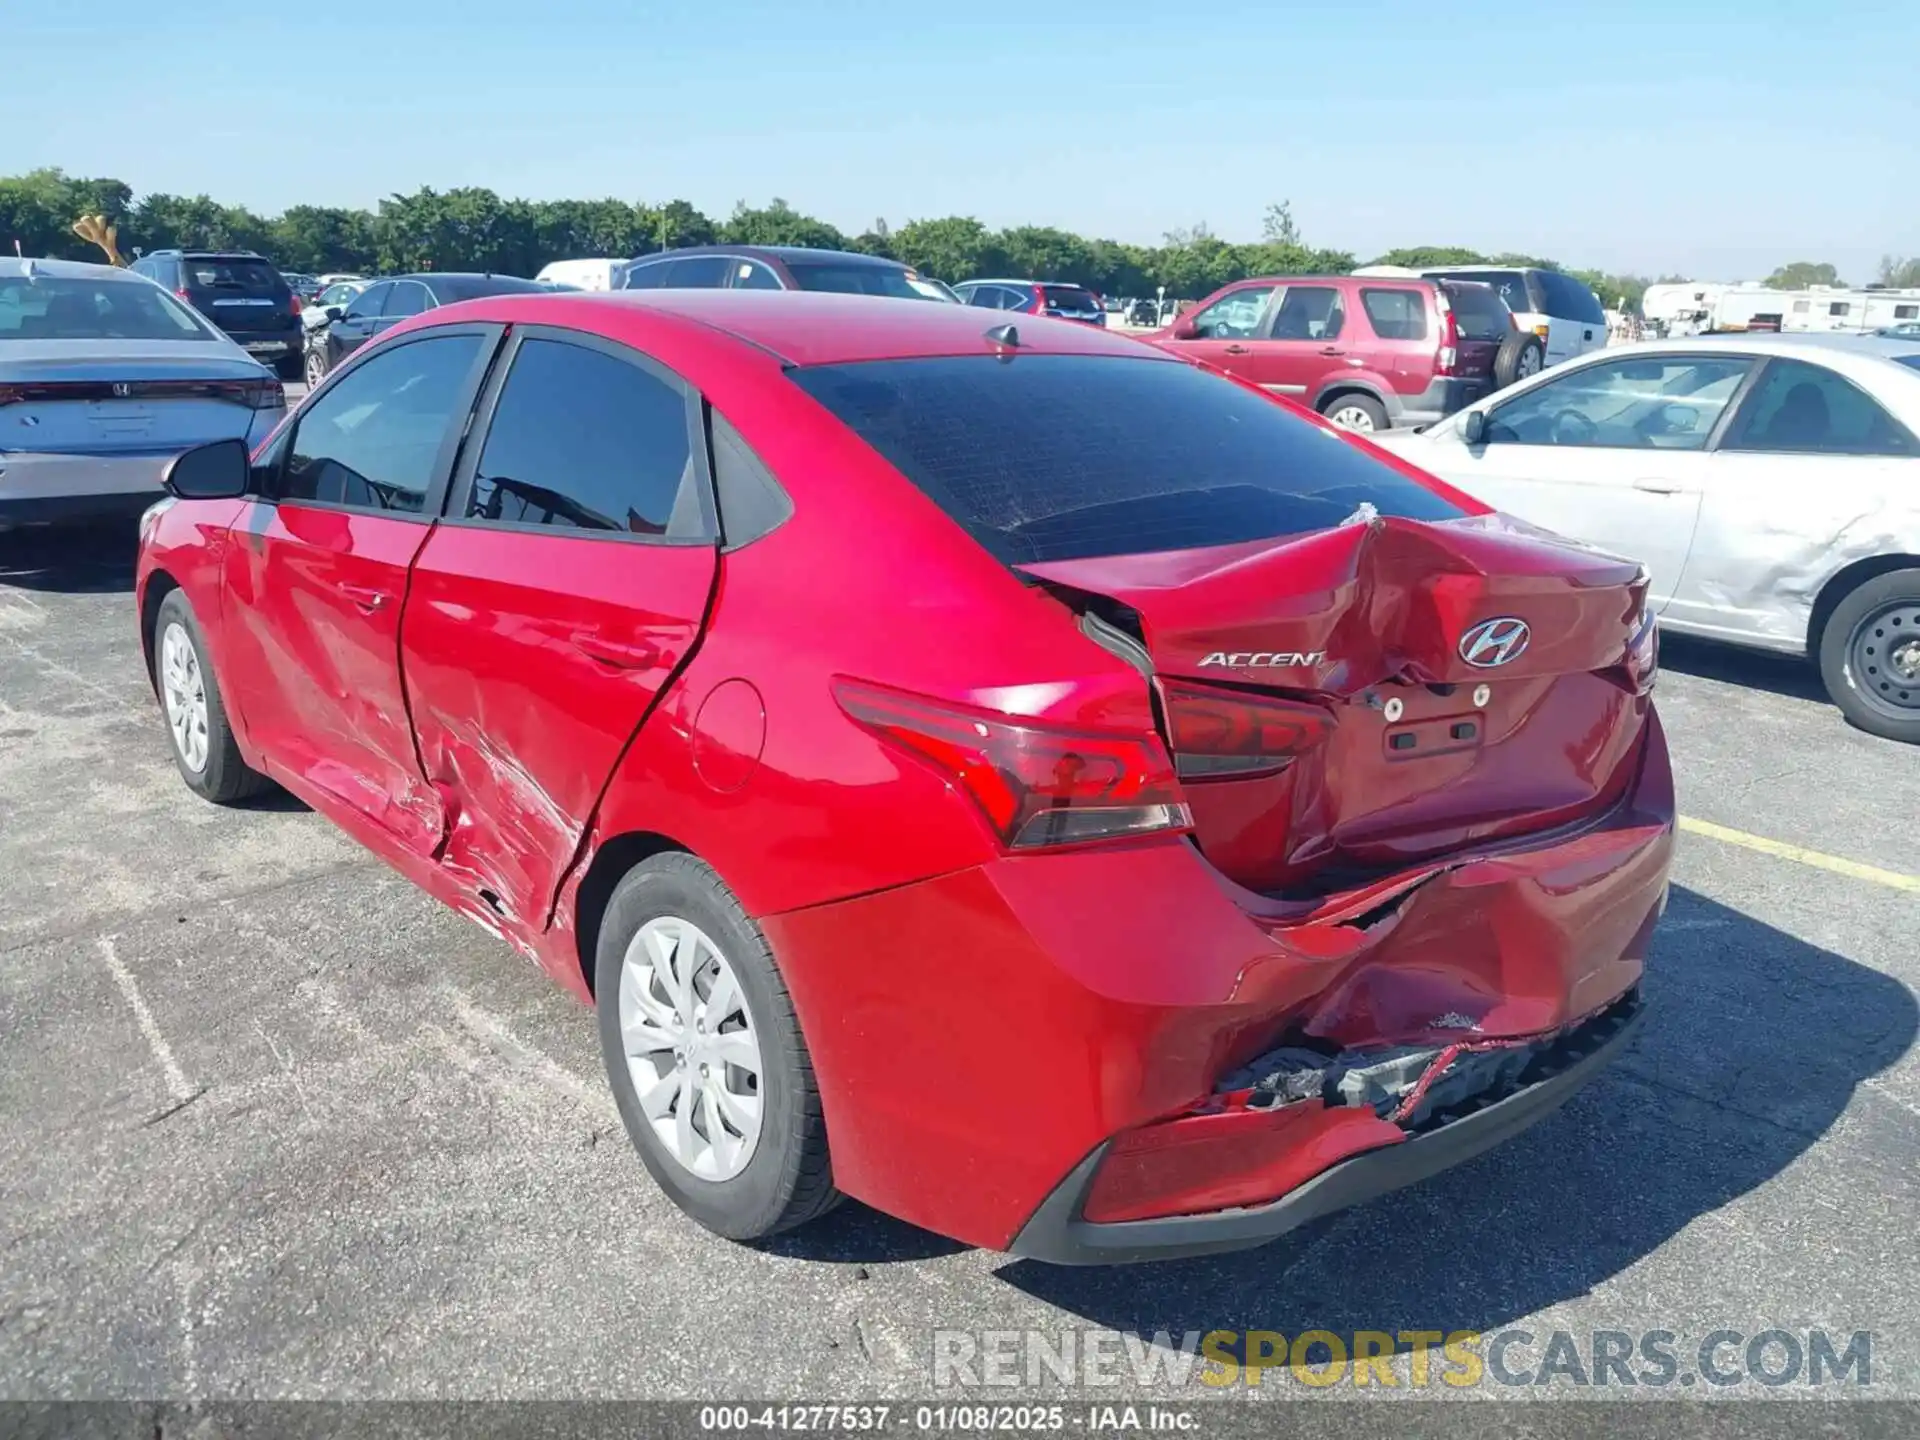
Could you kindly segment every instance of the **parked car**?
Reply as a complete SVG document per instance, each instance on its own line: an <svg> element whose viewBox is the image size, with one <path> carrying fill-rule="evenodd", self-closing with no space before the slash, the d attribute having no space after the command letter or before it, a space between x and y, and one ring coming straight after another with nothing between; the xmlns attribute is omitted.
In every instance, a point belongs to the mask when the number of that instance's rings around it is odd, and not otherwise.
<svg viewBox="0 0 1920 1440"><path fill-rule="evenodd" d="M536 281L572 290L591 291L616 290L622 288L626 270L630 262L616 259L578 259L548 263L535 275Z"/></svg>
<svg viewBox="0 0 1920 1440"><path fill-rule="evenodd" d="M172 454L214 439L262 440L285 413L280 380L199 314L151 281L116 267L64 261L0 257L0 529L27 524L131 515L161 499L161 471Z"/></svg>
<svg viewBox="0 0 1920 1440"><path fill-rule="evenodd" d="M304 331L310 331L328 325L335 316L331 313L336 310L343 313L354 298L374 282L364 279L335 281L319 292L310 304L303 305L301 316Z"/></svg>
<svg viewBox="0 0 1920 1440"><path fill-rule="evenodd" d="M992 279L974 279L955 286L956 293L964 303L985 308L1069 319L1102 326L1106 325L1106 315L1099 297L1084 286L1047 281Z"/></svg>
<svg viewBox="0 0 1920 1440"><path fill-rule="evenodd" d="M1433 279L1474 281L1491 285L1511 311L1519 328L1540 337L1544 346L1543 365L1552 366L1607 347L1609 338L1604 307L1589 286L1561 272L1543 268L1488 265L1466 265L1424 270L1423 274Z"/></svg>
<svg viewBox="0 0 1920 1440"><path fill-rule="evenodd" d="M486 296L531 293L549 293L551 288L538 282L510 276L447 272L425 272L373 280L343 305L330 305L322 312L327 323L306 332L304 376L309 386L317 385L340 361L399 321L452 303Z"/></svg>
<svg viewBox="0 0 1920 1440"><path fill-rule="evenodd" d="M1127 323L1132 326L1139 327L1143 326L1156 327L1160 325L1160 308L1157 302L1151 299L1141 298L1133 301L1127 312Z"/></svg>
<svg viewBox="0 0 1920 1440"><path fill-rule="evenodd" d="M1265 388L1324 414L1339 427L1365 433L1430 424L1500 387L1502 378L1539 370L1540 341L1517 330L1506 308L1487 285L1398 277L1315 276L1254 278L1225 286L1148 340Z"/></svg>
<svg viewBox="0 0 1920 1440"><path fill-rule="evenodd" d="M316 277L298 272L281 272L292 292L302 301L303 306L317 295L321 289Z"/></svg>
<svg viewBox="0 0 1920 1440"><path fill-rule="evenodd" d="M1400 454L1493 506L1648 565L1652 602L1666 630L1813 658L1834 701L1853 724L1874 734L1920 744L1920 350L1920 343L1835 337L1719 336L1619 346L1543 374L1416 436L1387 436Z"/></svg>
<svg viewBox="0 0 1920 1440"><path fill-rule="evenodd" d="M898 261L862 253L784 246L710 245L672 249L630 261L622 289L747 289L819 291L911 299L946 301L945 287Z"/></svg>
<svg viewBox="0 0 1920 1440"><path fill-rule="evenodd" d="M972 308L823 294L660 292L634 296L500 296L403 322L331 375L252 462L238 443L184 455L140 548L134 603L184 783L220 803L277 781L596 1006L609 1081L632 1142L672 1200L721 1235L755 1239L821 1215L840 1193L963 1241L1053 1261L1120 1260L1243 1247L1471 1156L1547 1114L1618 1052L1640 1017L1642 963L1664 896L1675 815L1639 567L1518 529L1314 418L1144 344L1085 325L998 325Z"/></svg>
<svg viewBox="0 0 1920 1440"><path fill-rule="evenodd" d="M1878 328L1873 333L1876 337L1889 339L1912 340L1920 340L1920 321L1906 321Z"/></svg>
<svg viewBox="0 0 1920 1440"><path fill-rule="evenodd" d="M151 279L191 305L257 359L274 367L282 380L301 377L301 303L279 271L263 257L250 251L187 250L169 249L145 253L129 267L135 273Z"/></svg>

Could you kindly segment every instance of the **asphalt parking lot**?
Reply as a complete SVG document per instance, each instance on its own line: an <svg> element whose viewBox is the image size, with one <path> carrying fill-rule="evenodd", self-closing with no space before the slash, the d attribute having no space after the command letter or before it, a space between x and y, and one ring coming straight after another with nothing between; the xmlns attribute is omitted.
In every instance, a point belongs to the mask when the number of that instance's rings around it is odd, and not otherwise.
<svg viewBox="0 0 1920 1440"><path fill-rule="evenodd" d="M1802 667L1669 642L1660 692L1686 813L1716 830L1685 833L1649 989L1655 1013L1625 1060L1544 1125L1465 1167L1247 1255L1123 1270L1065 1271L968 1250L849 1204L812 1229L753 1250L708 1236L664 1201L627 1145L602 1082L591 1016L509 949L417 892L315 815L284 797L235 812L205 806L180 785L139 661L130 598L130 532L0 536L0 1345L0 1397L909 1397L929 1394L935 1330L1473 1330L1872 1331L1872 1394L1920 1396L1914 1215L1920 1214L1920 890L1914 889L1920 754L1849 730Z"/></svg>

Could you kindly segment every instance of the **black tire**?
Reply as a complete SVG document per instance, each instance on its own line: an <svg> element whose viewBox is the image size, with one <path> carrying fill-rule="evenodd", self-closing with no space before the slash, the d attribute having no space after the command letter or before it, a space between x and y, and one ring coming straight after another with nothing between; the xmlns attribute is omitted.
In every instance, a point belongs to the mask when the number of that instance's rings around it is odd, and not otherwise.
<svg viewBox="0 0 1920 1440"><path fill-rule="evenodd" d="M1324 401L1320 412L1335 425L1360 433L1374 433L1391 428L1385 407L1371 396L1356 392L1346 392Z"/></svg>
<svg viewBox="0 0 1920 1440"><path fill-rule="evenodd" d="M697 857L677 852L653 856L630 871L613 891L599 930L595 960L596 994L602 1052L614 1098L630 1138L650 1173L672 1201L705 1227L732 1240L755 1241L803 1224L829 1211L841 1199L833 1183L827 1132L816 1080L795 1011L767 939L716 873ZM620 985L627 949L649 921L671 916L692 923L720 949L740 986L760 1049L762 1118L757 1142L743 1170L730 1178L712 1181L696 1175L669 1152L644 1114L628 1062L620 1024Z"/></svg>
<svg viewBox="0 0 1920 1440"><path fill-rule="evenodd" d="M1540 343L1540 337L1527 330L1512 330L1500 344L1500 351L1494 355L1494 386L1503 390L1514 382L1545 370L1548 362L1548 349Z"/></svg>
<svg viewBox="0 0 1920 1440"><path fill-rule="evenodd" d="M275 363L275 370L278 378L284 382L301 382L305 376L304 351L296 351L290 354L281 356Z"/></svg>
<svg viewBox="0 0 1920 1440"><path fill-rule="evenodd" d="M1509 333L1502 341L1493 363L1493 376L1496 388L1503 389L1522 379L1539 372L1544 366L1544 345L1538 336L1529 332L1516 330Z"/></svg>
<svg viewBox="0 0 1920 1440"><path fill-rule="evenodd" d="M1827 619L1820 640L1818 662L1828 694L1851 724L1869 733L1900 742L1920 745L1920 678L1904 673L1900 662L1913 660L1920 641L1920 567L1887 572L1863 582L1842 598Z"/></svg>
<svg viewBox="0 0 1920 1440"><path fill-rule="evenodd" d="M303 378L310 390L324 379L330 367L327 362L326 351L324 343L310 342L306 347L303 355L302 368Z"/></svg>
<svg viewBox="0 0 1920 1440"><path fill-rule="evenodd" d="M245 763L230 725L202 631L184 592L176 588L168 593L157 610L151 643L157 694L168 725L169 746L181 775L188 787L203 798L217 804L230 805L254 796L273 783ZM192 763L175 728L168 698L167 643L169 632L177 628L191 648L205 706L205 756L197 768Z"/></svg>

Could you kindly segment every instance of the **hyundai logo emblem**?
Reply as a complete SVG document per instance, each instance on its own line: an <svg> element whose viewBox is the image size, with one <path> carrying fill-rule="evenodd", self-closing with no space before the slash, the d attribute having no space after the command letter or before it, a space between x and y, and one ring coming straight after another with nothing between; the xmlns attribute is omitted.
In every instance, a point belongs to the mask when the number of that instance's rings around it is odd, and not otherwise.
<svg viewBox="0 0 1920 1440"><path fill-rule="evenodd" d="M1530 628L1526 622L1516 617L1507 616L1487 620L1467 630L1459 641L1459 653L1468 664L1480 668L1491 668L1503 665L1520 656L1526 649L1530 639Z"/></svg>

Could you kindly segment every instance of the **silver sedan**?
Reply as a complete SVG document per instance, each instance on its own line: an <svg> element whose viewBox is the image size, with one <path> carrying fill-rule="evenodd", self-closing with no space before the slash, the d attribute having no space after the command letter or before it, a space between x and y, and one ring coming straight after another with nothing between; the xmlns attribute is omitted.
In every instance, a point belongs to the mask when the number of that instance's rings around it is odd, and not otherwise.
<svg viewBox="0 0 1920 1440"><path fill-rule="evenodd" d="M1884 339L1745 335L1615 346L1552 369L1477 403L1421 433L1390 431L1371 438L1497 509L1645 564L1663 629L1815 658L1830 694L1852 723L1879 735L1920 744L1920 343Z"/></svg>
<svg viewBox="0 0 1920 1440"><path fill-rule="evenodd" d="M219 438L263 439L285 414L285 393L277 378L230 339L153 281L114 267L66 261L0 258L0 527L136 513L161 497L160 474L168 458L184 450Z"/></svg>

